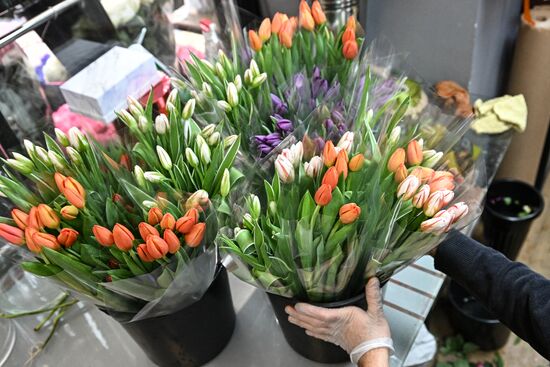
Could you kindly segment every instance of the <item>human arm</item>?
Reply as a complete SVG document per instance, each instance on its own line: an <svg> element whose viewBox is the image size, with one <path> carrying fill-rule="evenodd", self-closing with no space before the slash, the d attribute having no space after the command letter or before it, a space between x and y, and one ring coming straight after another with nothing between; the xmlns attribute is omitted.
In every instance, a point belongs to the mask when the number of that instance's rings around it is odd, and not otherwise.
<svg viewBox="0 0 550 367"><path fill-rule="evenodd" d="M449 236L439 247L435 253L435 268L447 274L466 289L481 302L518 336L526 341L544 357L550 360L550 281L533 271L523 264L509 260L498 251L483 245L456 231L452 231Z"/></svg>

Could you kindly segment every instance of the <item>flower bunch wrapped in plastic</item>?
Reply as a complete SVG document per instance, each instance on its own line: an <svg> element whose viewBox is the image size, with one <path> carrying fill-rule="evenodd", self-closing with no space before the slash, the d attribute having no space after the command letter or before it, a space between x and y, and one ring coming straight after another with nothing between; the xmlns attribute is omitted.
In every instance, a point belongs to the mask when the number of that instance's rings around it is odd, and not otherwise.
<svg viewBox="0 0 550 367"><path fill-rule="evenodd" d="M479 214L477 208L482 195L469 196L469 189L478 183L478 172L474 166L461 174L449 169L443 159L443 152L425 148L418 129L412 128L404 135L402 126L409 99L405 99L383 111L359 109L353 130L344 132L339 139L327 138L330 134L325 129L320 133L311 127L303 133L289 136L282 145L261 163L252 182L263 179L264 187L259 193L252 185L244 203L237 198L232 202L237 226L223 235L223 246L240 265L236 272L242 279L273 293L306 301L327 302L346 299L360 293L368 277L377 276L384 282L398 269L420 257L438 244L452 227L463 226ZM370 105L368 79L362 90L360 106ZM461 128L469 122L463 120Z"/></svg>
<svg viewBox="0 0 550 367"><path fill-rule="evenodd" d="M46 148L25 140L28 157L14 152L13 157L5 161L4 175L0 175L0 191L14 203L12 218L0 218L0 237L15 245L24 246L36 254L36 260L24 263L23 267L30 272L55 279L64 286L90 298L99 306L112 314L135 320L173 313L201 298L214 278L218 260L214 239L218 233L217 213L213 202L221 203L230 190L232 165L239 145L238 138L223 139L213 126L201 131L192 119L194 100L180 103L177 92L170 95L169 116L159 115L154 120L151 101L144 107L134 100L129 100L130 112L122 111L120 117L128 126L127 143L106 148L90 140L76 128L70 130L69 137L57 130L57 141L46 135Z"/></svg>

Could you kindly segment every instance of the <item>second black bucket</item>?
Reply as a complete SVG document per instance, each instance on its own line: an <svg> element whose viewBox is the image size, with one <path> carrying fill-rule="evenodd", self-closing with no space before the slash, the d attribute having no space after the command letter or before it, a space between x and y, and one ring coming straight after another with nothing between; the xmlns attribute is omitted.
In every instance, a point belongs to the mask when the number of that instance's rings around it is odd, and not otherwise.
<svg viewBox="0 0 550 367"><path fill-rule="evenodd" d="M540 215L544 208L544 200L540 193L532 186L522 181L504 179L494 181L489 188L487 194L487 200L482 217L484 232L484 243L489 246L501 252L511 260L515 260L528 233L532 222ZM530 209L530 213L525 212L520 216L518 215L526 204Z"/></svg>
<svg viewBox="0 0 550 367"><path fill-rule="evenodd" d="M234 330L236 317L232 301L227 272L225 268L221 267L210 287L200 300L173 314L131 322L121 324L124 328L143 349L150 359L160 367L197 367L203 365L217 356L229 342Z"/></svg>
<svg viewBox="0 0 550 367"><path fill-rule="evenodd" d="M285 311L285 306L294 305L299 301L268 293L268 297L271 303L284 336L289 345L298 353L308 359L322 363L338 363L349 362L349 356L345 350L335 345L307 335L303 329L293 324L288 321L288 315ZM316 306L327 308L337 308L349 306L356 306L366 310L367 306L365 296L366 295L362 294L348 300L330 303L315 303Z"/></svg>

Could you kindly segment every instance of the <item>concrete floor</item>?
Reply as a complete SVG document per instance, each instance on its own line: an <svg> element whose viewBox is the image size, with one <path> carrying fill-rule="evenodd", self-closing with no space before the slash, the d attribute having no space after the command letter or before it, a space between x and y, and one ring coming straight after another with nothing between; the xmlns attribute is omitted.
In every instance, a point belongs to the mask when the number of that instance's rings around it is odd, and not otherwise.
<svg viewBox="0 0 550 367"><path fill-rule="evenodd" d="M545 210L542 214L533 224L519 256L518 261L522 262L541 274L550 279L550 180L548 180L543 191L546 204ZM512 334L507 343L499 352L503 359L506 367L546 367L550 366L550 362L541 356L526 343ZM435 308L429 318L428 323L429 330L441 339L453 333L446 317L446 305L443 299ZM494 352L475 352L470 357L470 362L488 361L492 360L494 356Z"/></svg>

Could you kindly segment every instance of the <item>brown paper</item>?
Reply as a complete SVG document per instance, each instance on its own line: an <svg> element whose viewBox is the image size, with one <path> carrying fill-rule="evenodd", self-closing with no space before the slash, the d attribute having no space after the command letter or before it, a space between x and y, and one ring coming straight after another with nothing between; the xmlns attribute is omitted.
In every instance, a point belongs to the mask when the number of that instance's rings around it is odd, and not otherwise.
<svg viewBox="0 0 550 367"><path fill-rule="evenodd" d="M537 6L532 11L532 16L535 21L534 27L527 24L523 19L516 45L515 53L507 92L512 95L524 94L528 108L528 117L527 128L524 133L516 133L509 149L497 174L500 178L509 177L516 178L532 184L535 183L537 173L550 121L550 6Z"/></svg>

